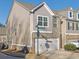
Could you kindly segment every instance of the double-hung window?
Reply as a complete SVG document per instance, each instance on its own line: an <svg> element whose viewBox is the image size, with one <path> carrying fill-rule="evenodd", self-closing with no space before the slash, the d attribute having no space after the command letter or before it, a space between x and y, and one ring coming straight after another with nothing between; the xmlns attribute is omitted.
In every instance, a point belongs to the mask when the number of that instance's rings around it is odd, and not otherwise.
<svg viewBox="0 0 79 59"><path fill-rule="evenodd" d="M48 25L48 17L44 16L38 16L38 26L41 27L47 27Z"/></svg>
<svg viewBox="0 0 79 59"><path fill-rule="evenodd" d="M79 30L79 22L77 22L76 25L76 30Z"/></svg>
<svg viewBox="0 0 79 59"><path fill-rule="evenodd" d="M79 20L79 13L77 13L77 20Z"/></svg>
<svg viewBox="0 0 79 59"><path fill-rule="evenodd" d="M72 22L68 22L68 30L74 30L74 23Z"/></svg>
<svg viewBox="0 0 79 59"><path fill-rule="evenodd" d="M55 16L53 16L53 27L56 28L57 26L57 17Z"/></svg>
<svg viewBox="0 0 79 59"><path fill-rule="evenodd" d="M71 19L73 18L73 12L72 11L68 11L68 18Z"/></svg>

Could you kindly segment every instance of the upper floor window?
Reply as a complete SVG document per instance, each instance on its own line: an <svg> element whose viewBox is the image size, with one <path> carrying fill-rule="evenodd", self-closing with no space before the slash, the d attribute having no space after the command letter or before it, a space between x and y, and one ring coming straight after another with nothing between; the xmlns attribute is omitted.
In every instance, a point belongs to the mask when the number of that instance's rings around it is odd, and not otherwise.
<svg viewBox="0 0 79 59"><path fill-rule="evenodd" d="M48 17L44 16L38 16L38 26L41 27L47 27L48 25Z"/></svg>
<svg viewBox="0 0 79 59"><path fill-rule="evenodd" d="M73 12L72 11L68 11L68 18L71 19L73 18Z"/></svg>
<svg viewBox="0 0 79 59"><path fill-rule="evenodd" d="M53 27L57 27L57 19L55 15L53 18Z"/></svg>
<svg viewBox="0 0 79 59"><path fill-rule="evenodd" d="M76 24L76 30L79 30L79 22L77 23Z"/></svg>
<svg viewBox="0 0 79 59"><path fill-rule="evenodd" d="M79 13L77 13L77 20L79 20Z"/></svg>
<svg viewBox="0 0 79 59"><path fill-rule="evenodd" d="M74 30L74 23L70 22L68 22L67 26L68 24L68 30Z"/></svg>

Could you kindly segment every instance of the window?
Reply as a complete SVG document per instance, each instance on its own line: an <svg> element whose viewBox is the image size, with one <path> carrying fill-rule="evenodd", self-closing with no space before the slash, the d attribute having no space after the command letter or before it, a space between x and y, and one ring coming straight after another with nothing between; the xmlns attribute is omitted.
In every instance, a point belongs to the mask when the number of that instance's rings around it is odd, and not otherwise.
<svg viewBox="0 0 79 59"><path fill-rule="evenodd" d="M70 11L68 13L68 18L71 19L73 18L73 13L74 12Z"/></svg>
<svg viewBox="0 0 79 59"><path fill-rule="evenodd" d="M78 20L79 18L79 12L78 14Z"/></svg>
<svg viewBox="0 0 79 59"><path fill-rule="evenodd" d="M47 27L48 25L48 18L45 16L38 16L38 26L41 27Z"/></svg>
<svg viewBox="0 0 79 59"><path fill-rule="evenodd" d="M55 15L53 18L53 27L57 27L57 19Z"/></svg>
<svg viewBox="0 0 79 59"><path fill-rule="evenodd" d="M79 13L77 13L77 20L79 20Z"/></svg>
<svg viewBox="0 0 79 59"><path fill-rule="evenodd" d="M72 17L72 12L70 12L70 17Z"/></svg>
<svg viewBox="0 0 79 59"><path fill-rule="evenodd" d="M77 23L76 24L76 30L79 30L79 22Z"/></svg>
<svg viewBox="0 0 79 59"><path fill-rule="evenodd" d="M70 22L68 22L68 30L74 30L74 23Z"/></svg>

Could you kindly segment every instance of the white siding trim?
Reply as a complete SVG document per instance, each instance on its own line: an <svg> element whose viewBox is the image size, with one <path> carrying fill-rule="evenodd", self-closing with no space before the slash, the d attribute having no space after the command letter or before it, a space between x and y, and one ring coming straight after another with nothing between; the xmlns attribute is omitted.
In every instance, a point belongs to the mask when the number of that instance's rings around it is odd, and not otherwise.
<svg viewBox="0 0 79 59"><path fill-rule="evenodd" d="M55 15L54 14L45 2L45 5L44 5L48 11L51 15Z"/></svg>
<svg viewBox="0 0 79 59"><path fill-rule="evenodd" d="M30 47L32 47L32 37L33 25L33 14L30 14Z"/></svg>
<svg viewBox="0 0 79 59"><path fill-rule="evenodd" d="M58 51L60 47L60 41L58 37L57 39L58 43L57 47L58 45Z"/></svg>
<svg viewBox="0 0 79 59"><path fill-rule="evenodd" d="M40 33L52 33L52 31L40 31ZM34 31L32 32L36 32L38 31Z"/></svg>
<svg viewBox="0 0 79 59"><path fill-rule="evenodd" d="M79 33L64 33L67 35L79 35Z"/></svg>
<svg viewBox="0 0 79 59"><path fill-rule="evenodd" d="M38 6L42 6L40 5L44 4L44 6L48 11L51 15L55 15L54 14L52 11L45 2L44 2L40 4L31 10L32 12L36 9L40 7Z"/></svg>

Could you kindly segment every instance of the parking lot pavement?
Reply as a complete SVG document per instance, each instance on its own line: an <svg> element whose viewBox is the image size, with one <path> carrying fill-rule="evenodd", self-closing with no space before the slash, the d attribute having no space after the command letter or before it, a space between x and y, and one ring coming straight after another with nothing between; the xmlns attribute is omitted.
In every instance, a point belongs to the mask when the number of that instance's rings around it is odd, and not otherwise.
<svg viewBox="0 0 79 59"><path fill-rule="evenodd" d="M0 53L0 59L23 59L25 58L14 57L6 55L2 53Z"/></svg>

